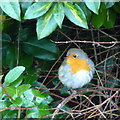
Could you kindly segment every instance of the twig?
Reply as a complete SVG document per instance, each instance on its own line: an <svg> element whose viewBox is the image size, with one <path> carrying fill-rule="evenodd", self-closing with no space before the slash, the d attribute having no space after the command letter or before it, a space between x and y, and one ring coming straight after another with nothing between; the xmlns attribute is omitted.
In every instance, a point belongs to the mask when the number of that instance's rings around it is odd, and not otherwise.
<svg viewBox="0 0 120 120"><path fill-rule="evenodd" d="M87 99L88 99L90 103L94 105L94 106L101 114L105 119L107 117L102 113L104 112L100 112L102 111L98 108L101 106L96 106L86 95L82 95Z"/></svg>
<svg viewBox="0 0 120 120"><path fill-rule="evenodd" d="M66 98L57 106L55 111L54 112L52 116L52 119L50 120L53 120L55 116L64 105L69 101L76 96L76 92L73 92L70 96Z"/></svg>
<svg viewBox="0 0 120 120"><path fill-rule="evenodd" d="M19 62L20 52L20 33L21 27L21 23L19 23L19 27L18 36L17 47L18 45L17 50L17 61L16 65L18 66Z"/></svg>
<svg viewBox="0 0 120 120"><path fill-rule="evenodd" d="M113 111L120 110L120 108L115 108L117 109L111 109L103 112L103 113L107 113L111 111ZM88 117L88 118L92 118L100 115L100 113L93 115ZM114 115L116 114L111 114Z"/></svg>
<svg viewBox="0 0 120 120"><path fill-rule="evenodd" d="M97 66L103 63L107 60L120 53L119 51L118 53L117 53L113 55L112 55L99 63L95 66Z"/></svg>
<svg viewBox="0 0 120 120"><path fill-rule="evenodd" d="M96 46L93 44L93 48L94 48L94 52L95 56L94 54L95 58L95 63L97 64L98 59L97 58ZM94 35L92 27L91 28L91 34L93 43L94 43L95 42L94 37Z"/></svg>
<svg viewBox="0 0 120 120"><path fill-rule="evenodd" d="M57 44L61 44L66 43L64 44L75 43L84 43L95 44L99 46L101 45L99 44L119 44L120 42L120 41L116 41L108 42L99 42L91 41L87 41L83 40L85 41L81 40L77 40L67 41L57 41L57 42L50 40L53 42Z"/></svg>
<svg viewBox="0 0 120 120"><path fill-rule="evenodd" d="M105 32L99 29L97 30L99 31L107 36L112 39L117 41L118 40Z"/></svg>
<svg viewBox="0 0 120 120"><path fill-rule="evenodd" d="M57 61L56 59L56 61L50 69L48 73L40 86L39 88L40 90L45 81L48 77L50 73L54 67L58 62L60 58L61 58L68 48L69 47L69 45L66 49L61 55L58 59Z"/></svg>

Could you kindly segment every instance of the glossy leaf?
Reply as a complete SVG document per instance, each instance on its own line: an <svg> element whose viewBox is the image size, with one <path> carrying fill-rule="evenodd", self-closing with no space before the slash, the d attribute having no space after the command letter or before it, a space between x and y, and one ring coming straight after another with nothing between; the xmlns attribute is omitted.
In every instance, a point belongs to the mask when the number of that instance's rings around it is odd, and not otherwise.
<svg viewBox="0 0 120 120"><path fill-rule="evenodd" d="M50 114L50 111L48 110L27 110L26 113L26 115L30 117L31 118L41 118L45 116ZM46 104L39 104L41 105L35 107L33 108L40 109L49 109L49 106Z"/></svg>
<svg viewBox="0 0 120 120"><path fill-rule="evenodd" d="M52 2L38 2L33 4L27 9L27 10L25 14L24 19L31 19L39 17L46 13L49 9L52 4Z"/></svg>
<svg viewBox="0 0 120 120"><path fill-rule="evenodd" d="M21 84L23 80L23 76L21 76L14 81L15 82L10 83L10 86L17 87Z"/></svg>
<svg viewBox="0 0 120 120"><path fill-rule="evenodd" d="M7 49L7 52L5 57L6 57L5 61L6 59L6 64L9 65L10 70L11 69L15 67L17 63L17 53L18 55L17 50L17 45L13 45L11 43Z"/></svg>
<svg viewBox="0 0 120 120"><path fill-rule="evenodd" d="M34 95L32 91L32 89L28 89L30 90L26 90L24 93L24 95L26 98L27 99L30 101L32 101L34 97Z"/></svg>
<svg viewBox="0 0 120 120"><path fill-rule="evenodd" d="M50 95L46 94L42 94L42 96L40 93L38 96L37 94L36 101L36 105L39 105L41 103L46 104L50 104L53 100L53 99Z"/></svg>
<svg viewBox="0 0 120 120"><path fill-rule="evenodd" d="M109 28L113 28L115 24L116 16L116 12L115 12L112 10L108 9L107 12L107 16L106 20L104 24L105 27L109 29Z"/></svg>
<svg viewBox="0 0 120 120"><path fill-rule="evenodd" d="M38 97L36 97L36 102L35 103L36 105L40 105L44 100L44 98Z"/></svg>
<svg viewBox="0 0 120 120"><path fill-rule="evenodd" d="M9 71L5 77L5 83L8 85L13 82L22 74L25 69L26 68L22 66L18 66Z"/></svg>
<svg viewBox="0 0 120 120"><path fill-rule="evenodd" d="M50 104L53 100L53 99L49 94L43 93L42 96L44 96L45 100L44 98L44 101L41 102L44 104Z"/></svg>
<svg viewBox="0 0 120 120"><path fill-rule="evenodd" d="M113 7L113 8L116 12L120 14L120 2L116 2L114 6Z"/></svg>
<svg viewBox="0 0 120 120"><path fill-rule="evenodd" d="M56 45L57 44L55 44L52 42L48 40L39 40L41 41L36 40L34 41L24 42L23 47L24 51L28 54L30 54L40 59L49 60L53 60L57 59L58 53L58 49Z"/></svg>
<svg viewBox="0 0 120 120"><path fill-rule="evenodd" d="M18 96L15 100L11 100L12 103L16 105L22 105L22 99L19 97Z"/></svg>
<svg viewBox="0 0 120 120"><path fill-rule="evenodd" d="M12 97L16 94L16 88L11 86L7 87L5 87L6 92Z"/></svg>
<svg viewBox="0 0 120 120"><path fill-rule="evenodd" d="M28 1L24 2L20 2L22 12L22 16L23 16L28 8L32 5L32 1L26 2Z"/></svg>
<svg viewBox="0 0 120 120"><path fill-rule="evenodd" d="M26 54L22 52L20 57L19 64L20 65L25 67L26 68L30 68L32 66L33 62L33 56L29 55Z"/></svg>
<svg viewBox="0 0 120 120"><path fill-rule="evenodd" d="M15 35L18 34L19 28L19 22L14 19L10 18L9 16L5 16L5 19L2 19L2 21L3 33L5 33L9 34L11 38ZM3 14L4 14L4 13L3 12ZM5 13L5 15L6 15L6 14Z"/></svg>
<svg viewBox="0 0 120 120"><path fill-rule="evenodd" d="M85 14L84 13L82 10L77 4L73 5L70 3L65 3L65 13L68 19L75 24L84 28L88 28Z"/></svg>
<svg viewBox="0 0 120 120"><path fill-rule="evenodd" d="M54 7L54 18L59 27L62 28L62 23L64 19L64 9L62 3L56 3L56 5Z"/></svg>
<svg viewBox="0 0 120 120"><path fill-rule="evenodd" d="M27 84L26 85L22 85L16 88L16 92L17 96L20 96L21 95L31 87L31 85Z"/></svg>
<svg viewBox="0 0 120 120"><path fill-rule="evenodd" d="M106 7L107 8L113 7L112 6L116 3L114 1L112 2L113 1L109 2L104 2Z"/></svg>
<svg viewBox="0 0 120 120"><path fill-rule="evenodd" d="M29 75L25 76L24 75L24 80L25 84L28 84L33 85L33 83L39 78L37 76Z"/></svg>
<svg viewBox="0 0 120 120"><path fill-rule="evenodd" d="M46 98L44 96L39 93L41 92L35 89L32 89L32 92L35 97L39 97L43 99Z"/></svg>
<svg viewBox="0 0 120 120"><path fill-rule="evenodd" d="M31 89L28 90L24 92L24 97L22 98L23 100L23 105L22 106L27 108L30 107L34 107L35 105L33 101L34 96Z"/></svg>
<svg viewBox="0 0 120 120"><path fill-rule="evenodd" d="M88 2L88 0L84 0L87 7L96 14L98 14L98 13L100 6L100 0L94 1L92 1Z"/></svg>
<svg viewBox="0 0 120 120"><path fill-rule="evenodd" d="M38 39L41 39L48 36L49 35L56 29L57 25L57 24L54 19L53 14L54 10L52 7L45 15L40 17L37 21L37 25L36 28L37 26L36 32L37 30L37 35Z"/></svg>
<svg viewBox="0 0 120 120"><path fill-rule="evenodd" d="M25 97L23 98L23 102L22 106L26 108L32 107L32 109L35 105L36 106L33 101L31 101Z"/></svg>
<svg viewBox="0 0 120 120"><path fill-rule="evenodd" d="M0 5L3 11L9 16L19 21L21 21L21 20L20 13L21 15L20 10L20 6L18 0L14 1L16 2L9 1L11 0L7 0L4 2L0 2Z"/></svg>
<svg viewBox="0 0 120 120"><path fill-rule="evenodd" d="M2 116L5 120L6 117L6 119L10 119L13 120L10 118L17 118L18 114L18 110L6 110L2 112Z"/></svg>
<svg viewBox="0 0 120 120"><path fill-rule="evenodd" d="M41 91L45 91L49 92L47 89L47 87L41 83L37 81L35 81L33 85L33 87L37 87L41 86Z"/></svg>
<svg viewBox="0 0 120 120"><path fill-rule="evenodd" d="M11 38L8 34L4 33L2 35L2 41L5 42L6 41L7 42L11 42Z"/></svg>
<svg viewBox="0 0 120 120"><path fill-rule="evenodd" d="M93 15L91 21L95 28L97 29L101 27L104 23L106 19L106 9L104 5L103 3L99 11L98 15L94 14Z"/></svg>
<svg viewBox="0 0 120 120"><path fill-rule="evenodd" d="M5 100L0 100L0 106L2 106L2 108L0 108L0 110L4 110L5 107L9 107L11 104L10 100L8 99L3 99Z"/></svg>
<svg viewBox="0 0 120 120"><path fill-rule="evenodd" d="M84 2L79 2L76 4L78 4L80 8L84 11L86 18L88 22L90 21L91 17L92 13L91 15L91 10L89 9L88 8L85 4Z"/></svg>
<svg viewBox="0 0 120 120"><path fill-rule="evenodd" d="M4 33L2 35L2 46L0 46L1 47L3 47L0 49L4 49L8 48L9 45L11 41L11 38L8 34ZM4 51L3 50L3 52L4 52Z"/></svg>

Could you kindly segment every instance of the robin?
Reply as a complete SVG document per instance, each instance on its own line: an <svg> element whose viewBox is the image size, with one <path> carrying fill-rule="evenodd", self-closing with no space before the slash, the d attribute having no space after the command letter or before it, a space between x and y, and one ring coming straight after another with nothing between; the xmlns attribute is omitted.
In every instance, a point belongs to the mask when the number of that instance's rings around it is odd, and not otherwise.
<svg viewBox="0 0 120 120"><path fill-rule="evenodd" d="M74 89L83 87L84 85L90 82L93 77L94 71L94 65L93 61L89 58L88 57L86 53L81 49L76 48L72 48L70 49L69 49L65 58L58 71L59 78L62 83L69 88L70 88Z"/></svg>

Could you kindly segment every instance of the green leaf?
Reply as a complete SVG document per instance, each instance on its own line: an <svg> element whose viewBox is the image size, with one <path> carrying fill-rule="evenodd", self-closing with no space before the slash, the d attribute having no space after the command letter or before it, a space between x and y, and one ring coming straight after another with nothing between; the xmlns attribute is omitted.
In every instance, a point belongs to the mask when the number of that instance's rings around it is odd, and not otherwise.
<svg viewBox="0 0 120 120"><path fill-rule="evenodd" d="M23 16L28 8L29 7L32 5L32 1L27 1L29 2L25 1L27 2L20 2L22 12L22 16Z"/></svg>
<svg viewBox="0 0 120 120"><path fill-rule="evenodd" d="M24 77L25 76L20 76L19 78L14 81L15 82L10 83L10 86L17 87L21 84Z"/></svg>
<svg viewBox="0 0 120 120"><path fill-rule="evenodd" d="M35 105L33 101L34 97L32 90L33 89L30 89L24 92L24 97L22 96L23 101L23 105L22 106L27 108L30 107L34 107Z"/></svg>
<svg viewBox="0 0 120 120"><path fill-rule="evenodd" d="M14 2L12 2L8 0L4 1L6 2L0 2L0 5L3 11L9 16L19 21L21 21L21 20L20 13L21 15L20 10L20 6L18 0L17 0Z"/></svg>
<svg viewBox="0 0 120 120"><path fill-rule="evenodd" d="M24 76L24 80L25 84L28 84L33 85L33 83L39 78L37 76L27 75L28 76Z"/></svg>
<svg viewBox="0 0 120 120"><path fill-rule="evenodd" d="M57 44L55 44L52 42L48 40L39 40L41 41L36 40L34 41L24 42L23 47L24 51L28 54L32 55L40 59L49 60L56 60L58 56L58 49L56 45Z"/></svg>
<svg viewBox="0 0 120 120"><path fill-rule="evenodd" d="M53 100L53 98L48 94L44 93L41 95L45 97L44 101L41 102L44 104L50 104Z"/></svg>
<svg viewBox="0 0 120 120"><path fill-rule="evenodd" d="M64 9L62 3L56 3L54 7L54 18L59 27L62 28L62 23L64 19Z"/></svg>
<svg viewBox="0 0 120 120"><path fill-rule="evenodd" d="M35 89L30 89L24 92L24 96L27 97L25 98L30 100L28 101L33 101L33 97L35 101L33 102L37 104L35 105L38 105L42 103L45 104L50 104L53 100L53 98L49 95L45 93L41 94L39 93L41 92ZM35 98L36 96L36 100Z"/></svg>
<svg viewBox="0 0 120 120"><path fill-rule="evenodd" d="M2 26L3 27L3 32L4 32L10 35L11 39L13 36L15 37L14 35L17 35L19 31L19 27L21 27L19 26L19 22L14 19L10 18L9 16L5 16L5 19L3 19L1 20ZM3 13L4 14L4 13ZM5 15L6 15L6 14ZM17 37L17 36L16 36Z"/></svg>
<svg viewBox="0 0 120 120"><path fill-rule="evenodd" d="M16 88L16 92L17 96L20 96L32 86L28 84L25 85L22 85Z"/></svg>
<svg viewBox="0 0 120 120"><path fill-rule="evenodd" d="M0 106L3 108L0 108L0 110L4 110L4 108L8 107L12 104L11 103L9 99L3 99L5 100L0 100Z"/></svg>
<svg viewBox="0 0 120 120"><path fill-rule="evenodd" d="M53 100L53 99L50 95L45 93L41 94L39 93L41 92L35 89L32 89L32 92L36 98L36 104L40 105L39 104L41 103L46 104L50 104Z"/></svg>
<svg viewBox="0 0 120 120"><path fill-rule="evenodd" d="M102 4L98 14L99 15L93 14L91 21L95 28L97 29L101 27L104 23L106 19L106 9L104 4Z"/></svg>
<svg viewBox="0 0 120 120"><path fill-rule="evenodd" d="M76 4L78 4L80 8L84 11L87 21L88 23L90 21L92 13L91 15L91 12L85 4L84 2L79 2Z"/></svg>
<svg viewBox="0 0 120 120"><path fill-rule="evenodd" d="M23 98L23 102L22 107L28 108L30 107L34 108L32 107L36 106L33 101L29 101L29 99Z"/></svg>
<svg viewBox="0 0 120 120"><path fill-rule="evenodd" d="M116 12L120 14L120 2L116 2L114 6L113 7L113 8Z"/></svg>
<svg viewBox="0 0 120 120"><path fill-rule="evenodd" d="M6 92L12 97L16 94L16 88L11 86L7 87L5 87Z"/></svg>
<svg viewBox="0 0 120 120"><path fill-rule="evenodd" d="M17 118L18 114L18 110L6 110L2 112L2 118L6 119L4 118L8 119L6 118L10 119L13 118Z"/></svg>
<svg viewBox="0 0 120 120"><path fill-rule="evenodd" d="M34 95L32 89L28 89L30 90L26 90L24 93L24 95L26 98L27 99L30 101L32 101L34 97Z"/></svg>
<svg viewBox="0 0 120 120"><path fill-rule="evenodd" d="M26 54L22 52L20 57L19 64L19 65L24 66L24 67L29 69L32 65L33 63L33 56L29 55Z"/></svg>
<svg viewBox="0 0 120 120"><path fill-rule="evenodd" d="M10 69L11 69L16 66L17 62L17 53L18 55L17 50L17 45L13 44L15 45L10 44L9 47L8 49L7 47L7 51L5 59L7 66L8 64Z"/></svg>
<svg viewBox="0 0 120 120"><path fill-rule="evenodd" d="M84 28L88 28L85 14L84 13L82 10L77 4L73 5L69 3L64 3L66 7L64 7L65 9L65 13L68 19L75 24Z"/></svg>
<svg viewBox="0 0 120 120"><path fill-rule="evenodd" d="M8 34L4 33L2 35L2 46L0 46L1 48L0 49L4 50L2 52L3 54L6 53L6 48L7 50L11 41L11 38Z"/></svg>
<svg viewBox="0 0 120 120"><path fill-rule="evenodd" d="M18 97L14 100L11 100L12 103L16 105L21 105L22 103L22 98Z"/></svg>
<svg viewBox="0 0 120 120"><path fill-rule="evenodd" d="M118 81L118 80L114 78L110 78L110 79L106 81L105 86L105 87L110 88L112 88L119 87L120 83L120 81Z"/></svg>
<svg viewBox="0 0 120 120"><path fill-rule="evenodd" d="M41 39L48 36L49 35L56 29L57 25L57 24L54 19L53 14L54 11L53 6L45 15L40 17L37 21L37 29L36 27L37 35L38 39Z"/></svg>
<svg viewBox="0 0 120 120"><path fill-rule="evenodd" d="M35 97L39 97L43 99L46 98L44 96L39 93L41 92L35 89L32 89L32 92Z"/></svg>
<svg viewBox="0 0 120 120"><path fill-rule="evenodd" d="M11 42L11 38L8 34L4 33L2 35L2 41L5 42Z"/></svg>
<svg viewBox="0 0 120 120"><path fill-rule="evenodd" d="M104 25L107 29L113 28L115 24L116 16L116 12L115 12L112 10L108 9L107 12L107 17L105 22Z"/></svg>
<svg viewBox="0 0 120 120"><path fill-rule="evenodd" d="M22 74L25 69L26 68L22 66L18 66L9 71L5 77L5 83L8 85L13 82Z"/></svg>
<svg viewBox="0 0 120 120"><path fill-rule="evenodd" d="M40 105L44 100L44 98L40 97L36 97L36 102L35 103L36 105Z"/></svg>
<svg viewBox="0 0 120 120"><path fill-rule="evenodd" d="M48 110L27 110L26 113L27 116L31 118L41 118L45 116L50 114L50 111ZM49 106L46 104L39 104L41 105L35 107L33 108L40 109L49 109Z"/></svg>
<svg viewBox="0 0 120 120"><path fill-rule="evenodd" d="M49 93L49 90L47 90L47 87L41 83L37 81L35 81L32 86L34 87L38 87L41 86L41 91L45 91Z"/></svg>
<svg viewBox="0 0 120 120"><path fill-rule="evenodd" d="M96 14L98 14L98 13L100 6L100 0L97 0L97 3L96 1L90 2L87 1L89 0L85 0L85 3L88 8Z"/></svg>
<svg viewBox="0 0 120 120"><path fill-rule="evenodd" d="M46 13L48 11L52 4L52 2L37 2L39 3L35 3L30 6L27 10L25 14L24 19L31 19L39 17Z"/></svg>
<svg viewBox="0 0 120 120"><path fill-rule="evenodd" d="M106 7L107 8L113 7L112 6L116 3L114 1L112 2L113 1L109 2L104 2Z"/></svg>

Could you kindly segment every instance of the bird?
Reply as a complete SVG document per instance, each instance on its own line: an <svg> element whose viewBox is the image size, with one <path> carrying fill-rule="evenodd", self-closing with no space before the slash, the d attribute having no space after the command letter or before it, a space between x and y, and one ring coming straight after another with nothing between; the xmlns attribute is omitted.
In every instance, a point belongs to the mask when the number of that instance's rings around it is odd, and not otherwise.
<svg viewBox="0 0 120 120"><path fill-rule="evenodd" d="M94 63L82 49L78 48L70 48L67 53L66 56L63 61L58 70L58 77L60 81L61 81L63 85L70 89L75 89L80 88L89 83L93 77L95 71L95 67Z"/></svg>

